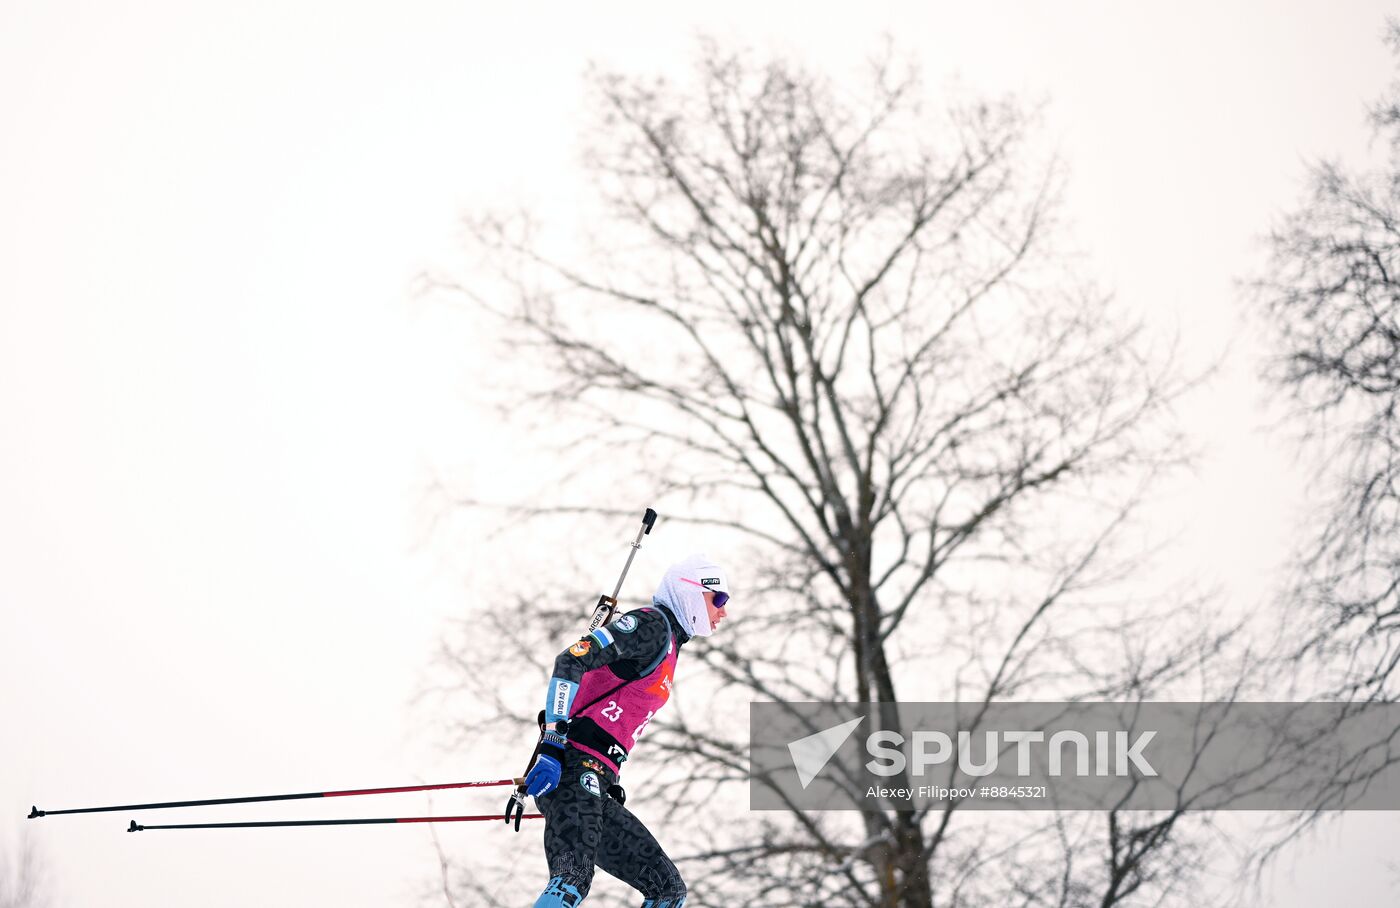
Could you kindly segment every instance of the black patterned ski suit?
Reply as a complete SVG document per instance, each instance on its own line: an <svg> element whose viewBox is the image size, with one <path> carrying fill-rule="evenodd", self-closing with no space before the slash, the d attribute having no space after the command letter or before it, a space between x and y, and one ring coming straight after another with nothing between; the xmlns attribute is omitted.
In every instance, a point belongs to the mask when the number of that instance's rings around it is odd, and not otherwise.
<svg viewBox="0 0 1400 908"><path fill-rule="evenodd" d="M652 703L669 695L676 655L686 636L666 607L654 607L630 612L561 653L556 659L551 686L563 681L577 686L577 700L569 724L569 741L558 787L534 800L545 819L544 846L551 876L548 887L535 903L536 908L575 908L588 895L596 866L642 892L644 908L682 908L687 889L677 869L645 825L607 792L618 782L618 770L655 709L646 712L638 725L632 704L652 691Z"/></svg>

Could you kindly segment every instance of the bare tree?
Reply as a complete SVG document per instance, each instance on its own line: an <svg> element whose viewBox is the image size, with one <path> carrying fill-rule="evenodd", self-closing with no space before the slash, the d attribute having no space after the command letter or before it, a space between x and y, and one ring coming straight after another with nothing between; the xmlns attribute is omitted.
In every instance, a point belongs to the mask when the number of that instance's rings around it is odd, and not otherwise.
<svg viewBox="0 0 1400 908"><path fill-rule="evenodd" d="M1371 109L1370 120L1389 151L1385 165L1370 169L1351 169L1331 160L1310 167L1310 195L1270 236L1272 256L1268 277L1255 284L1281 350L1269 377L1292 398L1308 425L1310 438L1328 448L1322 486L1333 490L1319 533L1309 535L1294 598L1307 614L1309 628L1299 655L1317 658L1330 674L1327 693L1348 698L1395 698L1400 675L1400 282L1400 92L1399 82ZM1400 52L1400 22L1389 23L1388 42Z"/></svg>
<svg viewBox="0 0 1400 908"><path fill-rule="evenodd" d="M46 882L43 860L33 836L25 835L20 838L18 853L12 858L0 851L0 908L43 908L51 903Z"/></svg>
<svg viewBox="0 0 1400 908"><path fill-rule="evenodd" d="M895 700L1144 699L1188 685L1200 699L1239 690L1240 678L1221 668L1230 634L1212 630L1207 610L1124 591L1139 552L1125 540L1140 496L1157 474L1181 460L1166 410L1185 384L1112 298L1075 274L1074 259L1057 246L1058 165L1033 150L1033 120L1012 102L970 100L927 111L915 81L883 58L861 98L784 61L760 63L706 45L694 89L602 73L593 78L602 115L587 162L605 207L590 223L590 250L555 250L524 217L473 220L473 240L504 282L443 281L510 325L514 347L545 367L519 407L546 406L585 469L624 461L675 514L733 540L742 584L731 628L689 651L673 705L650 729L631 782L640 783L674 815L700 818L709 845L684 859L695 904L902 906L1156 904L1190 890L1202 860L1201 824L1180 811L980 816L956 810L746 814L747 745L732 704L751 700L866 701L879 728L896 726ZM518 613L483 615L513 652L537 652L539 677L581 612L522 598ZM510 697L479 684L472 692L498 705L473 721L477 731L522 712ZM489 655L460 644L444 650L464 673Z"/></svg>

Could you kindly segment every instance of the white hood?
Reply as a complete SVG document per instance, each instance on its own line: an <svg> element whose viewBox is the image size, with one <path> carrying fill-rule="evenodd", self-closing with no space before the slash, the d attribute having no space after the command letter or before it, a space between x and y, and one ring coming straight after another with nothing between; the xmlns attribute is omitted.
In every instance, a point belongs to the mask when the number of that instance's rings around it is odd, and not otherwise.
<svg viewBox="0 0 1400 908"><path fill-rule="evenodd" d="M703 595L706 590L730 593L726 572L712 559L703 554L694 554L670 567L666 572L654 596L655 602L668 608L676 618L683 631L691 636L710 636L712 629Z"/></svg>

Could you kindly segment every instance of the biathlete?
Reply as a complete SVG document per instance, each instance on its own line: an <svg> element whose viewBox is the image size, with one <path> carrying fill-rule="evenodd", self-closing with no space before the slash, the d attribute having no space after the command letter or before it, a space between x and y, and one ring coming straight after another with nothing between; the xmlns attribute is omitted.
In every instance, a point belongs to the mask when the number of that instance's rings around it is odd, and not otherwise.
<svg viewBox="0 0 1400 908"><path fill-rule="evenodd" d="M649 722L670 697L679 649L693 637L710 636L725 618L730 592L725 572L707 556L694 555L667 569L650 606L631 611L580 639L556 658L546 697L544 730L538 756L525 777L526 790L545 819L544 844L551 879L534 908L577 908L588 895L596 866L638 890L644 896L643 908L682 908L687 890L679 871L647 828L624 805L625 795L618 782L620 770Z"/></svg>

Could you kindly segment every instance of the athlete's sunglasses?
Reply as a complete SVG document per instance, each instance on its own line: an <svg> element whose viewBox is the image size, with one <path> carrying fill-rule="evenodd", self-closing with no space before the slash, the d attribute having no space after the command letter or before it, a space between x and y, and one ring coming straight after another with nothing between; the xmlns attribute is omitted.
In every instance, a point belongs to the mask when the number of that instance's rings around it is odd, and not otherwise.
<svg viewBox="0 0 1400 908"><path fill-rule="evenodd" d="M713 593L713 605L717 608L725 608L730 595L727 592L711 590L702 583L688 578L680 578L686 582L701 587L704 591Z"/></svg>

